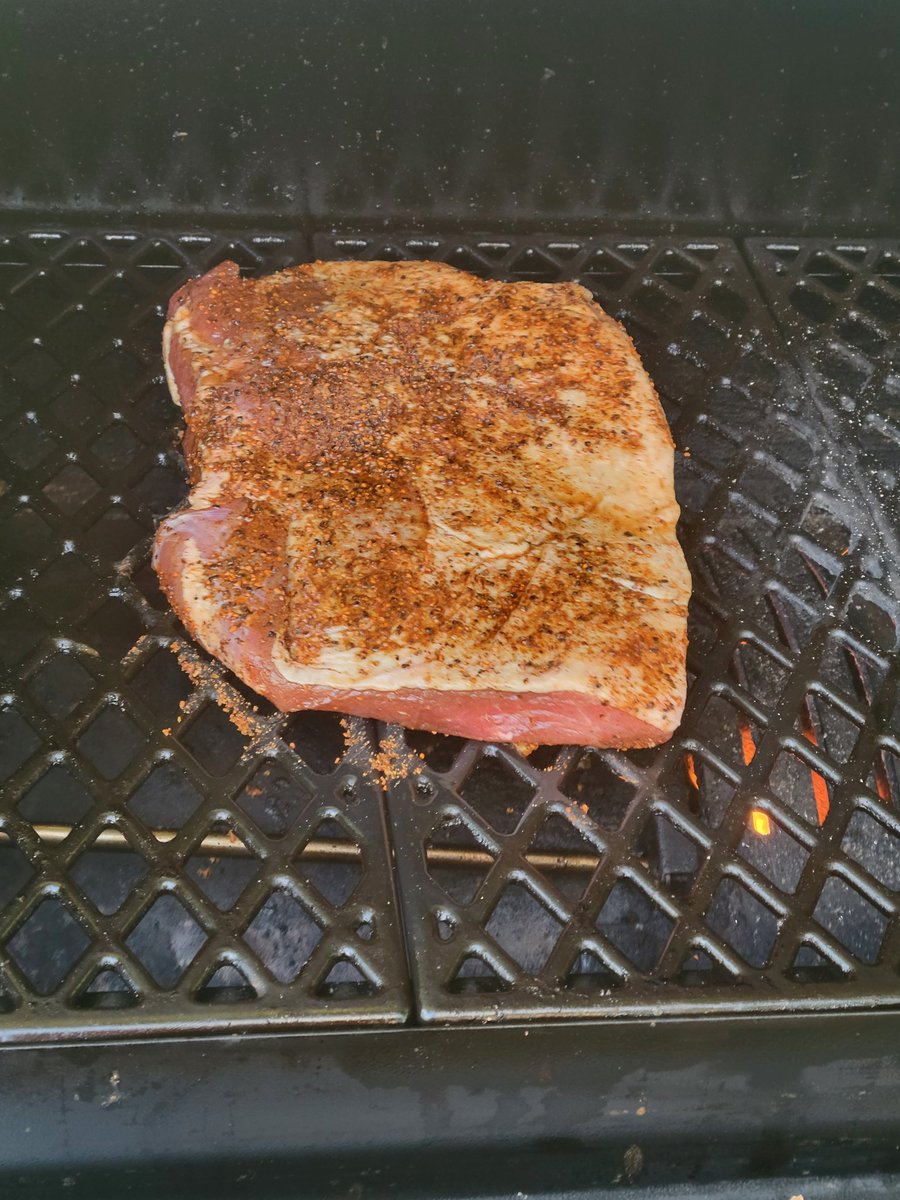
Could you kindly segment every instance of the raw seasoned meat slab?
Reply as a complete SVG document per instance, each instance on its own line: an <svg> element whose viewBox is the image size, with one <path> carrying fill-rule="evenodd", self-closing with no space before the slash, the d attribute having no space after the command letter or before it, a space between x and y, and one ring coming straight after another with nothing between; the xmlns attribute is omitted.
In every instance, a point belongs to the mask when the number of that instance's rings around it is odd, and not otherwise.
<svg viewBox="0 0 900 1200"><path fill-rule="evenodd" d="M161 522L154 558L164 589L191 634L249 685L283 709L332 709L485 740L643 747L667 739L678 724L684 703L688 573L675 533L672 442L654 389L627 334L577 284L489 283L438 262L318 262L251 281L226 262L173 295L164 336L167 380L188 424L184 442L192 486L188 504Z"/></svg>

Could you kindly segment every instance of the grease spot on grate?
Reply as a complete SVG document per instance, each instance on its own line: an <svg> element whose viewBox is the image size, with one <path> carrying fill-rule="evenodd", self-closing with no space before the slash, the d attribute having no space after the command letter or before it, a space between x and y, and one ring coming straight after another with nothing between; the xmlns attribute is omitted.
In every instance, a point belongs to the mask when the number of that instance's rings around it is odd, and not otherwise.
<svg viewBox="0 0 900 1200"><path fill-rule="evenodd" d="M173 989L207 940L206 933L178 899L172 895L162 895L157 898L126 939L126 944L161 988Z"/></svg>
<svg viewBox="0 0 900 1200"><path fill-rule="evenodd" d="M57 897L50 897L41 902L7 943L7 950L38 995L45 996L56 990L89 946L90 938L66 906Z"/></svg>
<svg viewBox="0 0 900 1200"><path fill-rule="evenodd" d="M295 898L281 891L274 891L268 898L250 923L244 934L244 939L268 970L280 983L287 984L295 980L309 959L322 937L321 927Z"/></svg>

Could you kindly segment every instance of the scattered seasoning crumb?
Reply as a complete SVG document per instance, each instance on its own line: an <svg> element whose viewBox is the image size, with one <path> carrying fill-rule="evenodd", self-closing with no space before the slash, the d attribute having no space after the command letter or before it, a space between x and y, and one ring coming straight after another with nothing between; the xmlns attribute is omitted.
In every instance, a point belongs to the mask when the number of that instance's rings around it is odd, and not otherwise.
<svg viewBox="0 0 900 1200"><path fill-rule="evenodd" d="M378 777L380 786L385 789L391 783L422 773L422 768L408 749L403 738L395 733L390 733L382 740L380 750L372 757L372 766Z"/></svg>
<svg viewBox="0 0 900 1200"><path fill-rule="evenodd" d="M211 695L233 724L245 737L254 738L261 732L261 718L252 716L248 710L250 706L225 682L219 669L183 643L174 641L169 646L175 654L182 669L194 685L201 691ZM190 701L181 700L179 706L185 713L190 707ZM183 720L179 715L177 722Z"/></svg>

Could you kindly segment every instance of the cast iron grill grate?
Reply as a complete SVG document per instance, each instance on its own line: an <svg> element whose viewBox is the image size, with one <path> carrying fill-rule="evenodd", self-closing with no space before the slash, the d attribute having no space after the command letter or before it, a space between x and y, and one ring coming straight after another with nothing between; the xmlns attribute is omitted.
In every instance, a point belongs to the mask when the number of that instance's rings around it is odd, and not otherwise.
<svg viewBox="0 0 900 1200"><path fill-rule="evenodd" d="M177 279L227 255L250 267L283 265L304 252L286 239L156 238L119 233L91 237L46 232L11 236L0 244L3 359L3 520L5 533L2 656L10 681L0 718L0 1003L5 1027L34 1037L47 1027L74 1034L85 1028L142 1028L290 1022L364 1023L404 1021L408 1012L408 988L380 800L372 779L369 725L318 716L283 717L197 653L170 618L149 564L149 539L158 517L185 493L173 414L160 374L159 335L163 302Z"/></svg>
<svg viewBox="0 0 900 1200"><path fill-rule="evenodd" d="M900 957L896 587L875 502L848 438L837 436L840 405L821 414L804 373L795 368L736 244L724 240L379 237L179 234L13 230L0 246L0 513L4 537L0 654L6 670L0 725L0 1037L74 1036L96 1031L284 1023L402 1021L409 1011L406 957L394 910L391 862L395 861L417 1013L424 1020L896 1003ZM311 256L437 257L485 275L546 280L577 277L630 329L659 388L677 440L682 535L694 577L688 711L680 734L661 750L629 754L539 747L530 753L314 716L282 717L204 657L172 619L156 587L147 552L155 520L184 494L176 416L159 373L161 306L182 279L230 256L250 270L270 270ZM409 773L388 786L389 846L373 763L375 740ZM853 277L860 292L882 258L868 247Z"/></svg>
<svg viewBox="0 0 900 1200"><path fill-rule="evenodd" d="M854 433L866 471L895 531L900 525L900 506L897 499L900 464L900 240L875 239L870 241L818 239L790 241L751 239L747 247L762 281L765 294L792 341L812 388Z"/></svg>

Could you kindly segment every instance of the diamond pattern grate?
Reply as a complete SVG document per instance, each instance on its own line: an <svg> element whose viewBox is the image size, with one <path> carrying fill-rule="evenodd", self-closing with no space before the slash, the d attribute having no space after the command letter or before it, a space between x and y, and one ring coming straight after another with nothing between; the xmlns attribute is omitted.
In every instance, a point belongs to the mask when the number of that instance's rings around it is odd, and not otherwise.
<svg viewBox="0 0 900 1200"><path fill-rule="evenodd" d="M800 346L795 364L737 245L724 240L371 237L189 234L12 230L0 239L0 664L0 1039L257 1025L405 1021L411 1008L406 959L393 892L398 882L417 1016L426 1021L895 1002L897 998L900 716L897 705L897 582L892 572L887 477L900 463L890 449L875 460L868 433L893 419L898 252L890 246L799 245L796 255L753 242L748 254L777 319ZM164 302L180 280L230 256L250 271L274 269L313 256L435 257L494 278L579 279L629 328L659 389L675 434L683 539L694 577L688 711L680 734L661 750L622 754L585 749L484 746L315 714L283 717L204 657L170 616L148 562L154 522L185 494L176 417L160 374L159 337ZM392 758L387 838L374 751ZM856 338L842 368L831 343L849 344Z"/></svg>
<svg viewBox="0 0 900 1200"><path fill-rule="evenodd" d="M405 766L388 791L391 825L399 845L421 844L425 854L397 856L420 1015L434 1021L626 1011L689 1011L704 1006L782 1007L897 999L896 898L884 885L886 842L898 831L896 782L877 764L896 742L896 589L882 567L875 506L851 451L844 455L810 397L804 373L793 362L737 246L725 241L499 241L459 245L421 240L321 237L313 243L316 256L436 257L500 278L578 278L628 326L659 389L678 445L677 484L683 511L682 536L695 581L690 634L691 692L681 734L659 751L626 754L462 746L410 735ZM843 834L856 814L866 814L881 834L861 863L841 846ZM446 865L453 844L467 851L468 868ZM402 747L403 731L386 729L382 735ZM804 948L820 960L794 966Z"/></svg>

